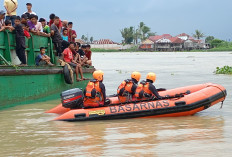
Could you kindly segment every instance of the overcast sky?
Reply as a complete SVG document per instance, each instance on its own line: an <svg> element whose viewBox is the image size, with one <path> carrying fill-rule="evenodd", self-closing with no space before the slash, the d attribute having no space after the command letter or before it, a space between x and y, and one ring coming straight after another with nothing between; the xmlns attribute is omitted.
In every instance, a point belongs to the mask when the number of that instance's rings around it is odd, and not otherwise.
<svg viewBox="0 0 232 157"><path fill-rule="evenodd" d="M146 25L150 27L152 31L160 35L164 33L168 33L174 36L184 32L192 35L196 29L200 30L206 35L212 35L218 38L226 40L232 39L232 0L32 0L18 0L19 3L18 14L22 14L26 9L25 3L30 2L33 4L33 9L39 16L48 19L50 13L54 13L59 16L62 20L66 19L66 20L74 22L74 28L78 34L79 39L83 34L93 36L95 40L102 39L111 39L117 42L121 42L122 38L120 33L120 29L131 26L138 26L139 22L143 21ZM3 4L0 8L3 9ZM1 0L2 4L3 0Z"/></svg>

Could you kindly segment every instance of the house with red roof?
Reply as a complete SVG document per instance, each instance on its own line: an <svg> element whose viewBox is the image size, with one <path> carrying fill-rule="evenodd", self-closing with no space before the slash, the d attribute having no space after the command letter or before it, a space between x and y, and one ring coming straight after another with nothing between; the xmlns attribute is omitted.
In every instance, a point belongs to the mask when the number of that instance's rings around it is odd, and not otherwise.
<svg viewBox="0 0 232 157"><path fill-rule="evenodd" d="M132 45L123 45L115 42L110 39L102 39L98 40L94 40L92 44L91 43L91 48L105 49L112 50L121 50L128 49L132 47Z"/></svg>
<svg viewBox="0 0 232 157"><path fill-rule="evenodd" d="M142 42L142 43L139 47L140 49L147 50L153 50L154 48L154 42L152 40L148 39L146 39L146 40Z"/></svg>
<svg viewBox="0 0 232 157"><path fill-rule="evenodd" d="M196 49L203 49L207 48L206 44L201 40L197 40L195 39L191 36L185 33L182 33L178 35L174 37L173 37L169 34L165 34L161 35L151 36L140 45L140 49L146 50L163 51L180 51ZM154 43L152 47L152 42Z"/></svg>

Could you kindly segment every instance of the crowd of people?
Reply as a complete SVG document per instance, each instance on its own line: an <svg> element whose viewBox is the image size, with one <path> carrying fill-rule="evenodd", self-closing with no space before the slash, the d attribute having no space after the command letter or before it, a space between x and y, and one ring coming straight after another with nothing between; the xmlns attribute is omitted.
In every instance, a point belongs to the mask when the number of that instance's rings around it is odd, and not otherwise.
<svg viewBox="0 0 232 157"><path fill-rule="evenodd" d="M80 73L82 78L77 77L77 82L84 79L82 71L82 66L91 66L92 64L91 57L92 53L90 49L90 45L82 45L74 40L78 37L77 36L76 32L73 28L73 22L65 20L62 21L58 16L52 13L49 17L49 22L47 22L45 18L39 18L36 13L32 9L32 3L26 3L27 11L20 16L17 16L17 12L18 4L17 0L4 0L4 5L6 12L0 9L0 31L8 30L16 32L16 53L18 57L21 62L21 65L26 66L27 64L25 52L26 47L25 44L25 37L29 39L31 37L30 33L37 35L48 37L51 37L56 51L56 55L60 57L71 66L75 68L78 77L78 73ZM40 49L40 54L36 57L35 61L37 66L45 65L54 66L50 61L50 57L45 54L46 49L42 47Z"/></svg>

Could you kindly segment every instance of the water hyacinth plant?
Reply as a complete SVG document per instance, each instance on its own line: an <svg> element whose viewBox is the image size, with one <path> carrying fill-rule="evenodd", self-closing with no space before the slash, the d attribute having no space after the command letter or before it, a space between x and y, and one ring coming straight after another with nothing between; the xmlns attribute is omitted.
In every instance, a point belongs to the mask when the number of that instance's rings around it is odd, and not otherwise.
<svg viewBox="0 0 232 157"><path fill-rule="evenodd" d="M232 67L231 67L227 65L228 66L225 66L221 68L217 67L215 73L218 74L228 74L232 75Z"/></svg>

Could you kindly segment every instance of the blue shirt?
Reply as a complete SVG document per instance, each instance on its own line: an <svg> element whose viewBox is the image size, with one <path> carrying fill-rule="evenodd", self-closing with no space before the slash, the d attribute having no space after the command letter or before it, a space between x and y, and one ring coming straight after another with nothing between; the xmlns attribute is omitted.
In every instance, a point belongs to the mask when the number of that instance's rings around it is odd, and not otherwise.
<svg viewBox="0 0 232 157"><path fill-rule="evenodd" d="M44 54L42 55L40 54L36 57L35 62L36 60L36 65L39 66L39 62L42 60L42 56L47 56Z"/></svg>
<svg viewBox="0 0 232 157"><path fill-rule="evenodd" d="M65 36L61 35L63 40L67 41L68 43L68 36Z"/></svg>

